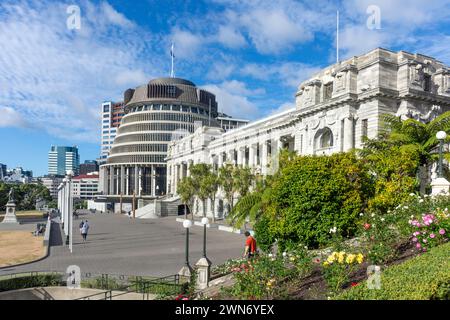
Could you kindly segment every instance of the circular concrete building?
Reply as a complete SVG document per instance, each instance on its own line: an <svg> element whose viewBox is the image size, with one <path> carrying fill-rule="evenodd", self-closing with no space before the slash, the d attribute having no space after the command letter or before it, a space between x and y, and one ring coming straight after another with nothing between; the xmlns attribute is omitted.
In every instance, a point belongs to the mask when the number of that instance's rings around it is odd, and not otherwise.
<svg viewBox="0 0 450 320"><path fill-rule="evenodd" d="M101 188L103 196L108 198L130 197L134 194L142 199L149 199L163 195L166 189L166 159L168 143L173 139L194 132L195 128L202 125L219 126L216 120L217 114L217 102L214 94L198 88L190 81L178 78L160 78L151 81L145 85L125 91L124 96L125 112L106 163L100 170Z"/></svg>

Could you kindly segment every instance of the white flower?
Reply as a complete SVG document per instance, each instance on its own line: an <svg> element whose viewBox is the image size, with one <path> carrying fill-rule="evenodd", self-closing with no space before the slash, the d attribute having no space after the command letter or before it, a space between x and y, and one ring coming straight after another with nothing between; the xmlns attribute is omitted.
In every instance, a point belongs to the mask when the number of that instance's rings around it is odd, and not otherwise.
<svg viewBox="0 0 450 320"><path fill-rule="evenodd" d="M383 218L380 219L382 222L386 220Z"/></svg>
<svg viewBox="0 0 450 320"><path fill-rule="evenodd" d="M371 217L375 217L375 215L376 214L372 213Z"/></svg>
<svg viewBox="0 0 450 320"><path fill-rule="evenodd" d="M271 258L273 257L273 254L268 254L268 257Z"/></svg>
<svg viewBox="0 0 450 320"><path fill-rule="evenodd" d="M330 229L329 233L336 233L337 229L338 228L334 227Z"/></svg>
<svg viewBox="0 0 450 320"><path fill-rule="evenodd" d="M282 253L283 257L286 257L288 255L286 254L288 253L284 252Z"/></svg>
<svg viewBox="0 0 450 320"><path fill-rule="evenodd" d="M413 193L408 194L411 196L415 196L415 194Z"/></svg>
<svg viewBox="0 0 450 320"><path fill-rule="evenodd" d="M389 211L388 209L387 213L391 213L390 209Z"/></svg>
<svg viewBox="0 0 450 320"><path fill-rule="evenodd" d="M409 209L409 207L408 206L404 206L403 209Z"/></svg>
<svg viewBox="0 0 450 320"><path fill-rule="evenodd" d="M363 213L358 214L361 216L363 216Z"/></svg>
<svg viewBox="0 0 450 320"><path fill-rule="evenodd" d="M419 203L423 203L424 201L425 200L421 199L420 198Z"/></svg>

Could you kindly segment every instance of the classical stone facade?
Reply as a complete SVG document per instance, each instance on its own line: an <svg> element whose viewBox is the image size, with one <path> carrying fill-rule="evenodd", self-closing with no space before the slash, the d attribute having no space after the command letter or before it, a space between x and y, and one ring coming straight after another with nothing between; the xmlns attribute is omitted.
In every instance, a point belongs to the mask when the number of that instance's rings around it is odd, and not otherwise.
<svg viewBox="0 0 450 320"><path fill-rule="evenodd" d="M296 107L274 116L253 122L246 126L226 133L218 128L199 127L193 134L169 144L167 163L168 167L167 184L167 193L176 197L177 184L183 177L189 175L189 164L202 162L211 164L217 168L228 162L238 165L251 166L255 171L265 175L276 169L277 156L279 149L284 148L306 155L326 155L362 147L363 137L375 138L381 129L380 115L385 113L394 114L403 118L414 118L423 122L430 121L443 112L450 110L450 68L433 58L419 54L413 54L402 51L394 52L382 48L378 48L366 54L343 61L325 68L310 79L301 83L296 94ZM225 215L223 201L219 191L215 212L218 216ZM207 209L211 213L211 203Z"/></svg>

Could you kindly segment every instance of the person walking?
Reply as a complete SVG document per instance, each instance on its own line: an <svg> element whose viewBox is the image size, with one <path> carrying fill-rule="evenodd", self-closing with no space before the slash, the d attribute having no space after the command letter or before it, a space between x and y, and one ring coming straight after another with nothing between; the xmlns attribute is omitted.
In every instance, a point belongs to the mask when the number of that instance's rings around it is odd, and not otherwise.
<svg viewBox="0 0 450 320"><path fill-rule="evenodd" d="M256 239L252 236L251 235L249 231L247 231L243 234L246 236L246 240L244 253L243 257L246 258L250 259L254 257L256 253L257 249Z"/></svg>
<svg viewBox="0 0 450 320"><path fill-rule="evenodd" d="M90 226L89 225L87 219L84 223L82 228L81 229L81 233L83 238L83 242L86 242L87 240L88 231Z"/></svg>
<svg viewBox="0 0 450 320"><path fill-rule="evenodd" d="M82 220L79 225L80 234L82 234L82 230L84 223L84 221Z"/></svg>

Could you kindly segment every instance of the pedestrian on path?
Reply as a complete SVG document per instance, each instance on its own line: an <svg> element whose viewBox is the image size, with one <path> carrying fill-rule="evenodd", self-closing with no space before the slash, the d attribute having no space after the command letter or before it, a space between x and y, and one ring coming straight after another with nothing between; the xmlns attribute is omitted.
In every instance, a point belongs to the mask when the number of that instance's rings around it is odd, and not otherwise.
<svg viewBox="0 0 450 320"><path fill-rule="evenodd" d="M82 220L79 225L80 234L82 234L82 230L84 223L84 221Z"/></svg>
<svg viewBox="0 0 450 320"><path fill-rule="evenodd" d="M254 257L257 251L257 247L256 240L254 237L252 237L249 231L247 231L244 233L247 238L246 240L244 253L243 257L246 258L250 259Z"/></svg>
<svg viewBox="0 0 450 320"><path fill-rule="evenodd" d="M90 226L89 225L87 219L84 223L82 228L81 229L81 233L83 238L83 242L86 242L87 240L88 231Z"/></svg>

